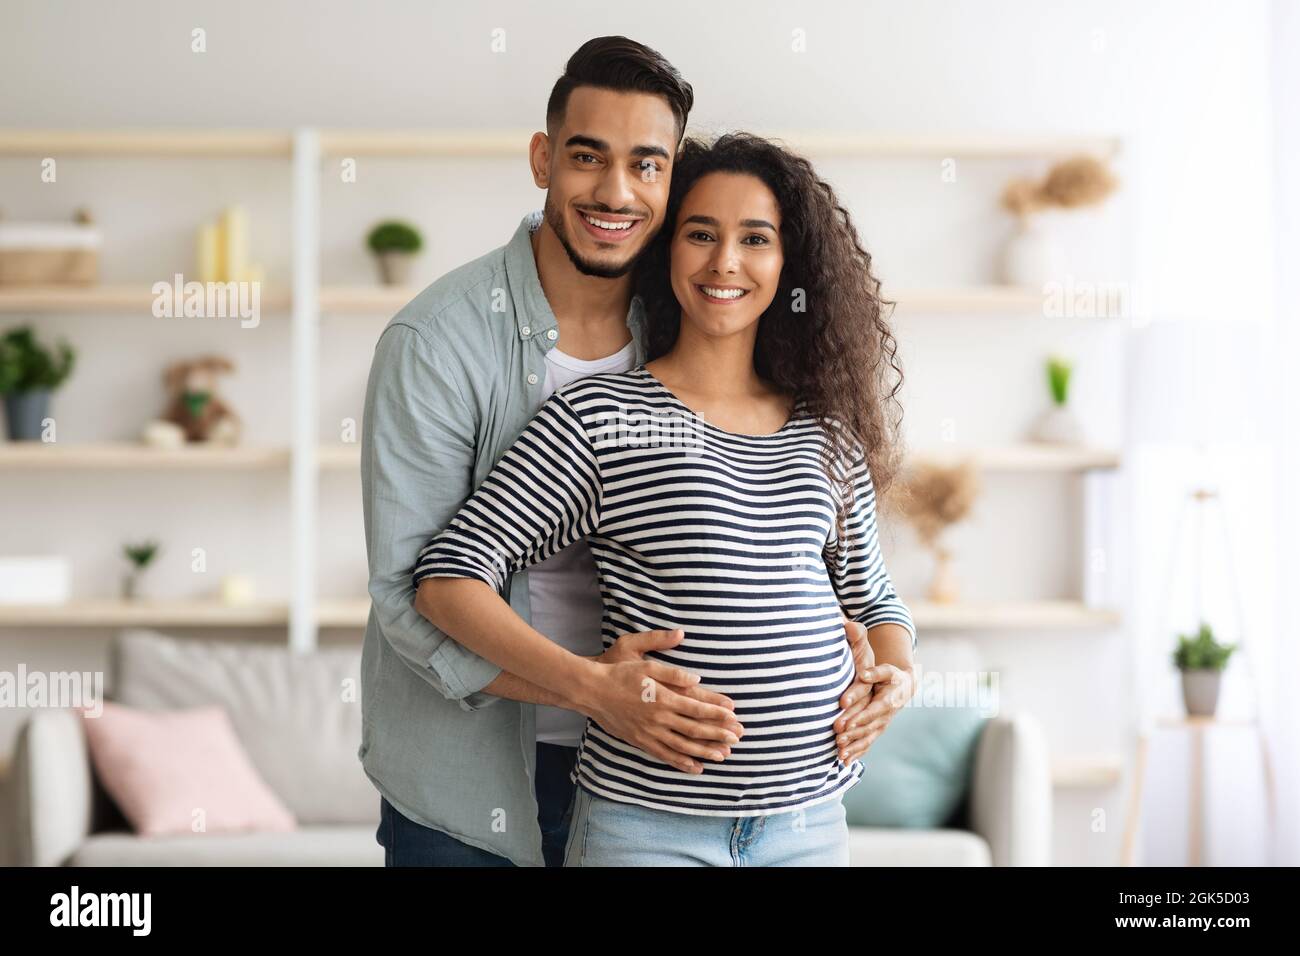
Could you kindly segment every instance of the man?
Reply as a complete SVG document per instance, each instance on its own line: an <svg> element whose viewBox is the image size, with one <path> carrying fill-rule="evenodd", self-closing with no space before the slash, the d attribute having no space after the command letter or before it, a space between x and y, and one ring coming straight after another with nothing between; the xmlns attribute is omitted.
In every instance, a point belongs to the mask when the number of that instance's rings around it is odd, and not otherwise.
<svg viewBox="0 0 1300 956"><path fill-rule="evenodd" d="M535 133L528 152L535 184L547 192L543 214L526 217L508 244L440 278L391 319L376 347L367 388L362 441L362 481L372 604L362 655L363 767L382 795L378 837L389 865L562 865L573 792L570 776L585 719L577 693L561 696L502 670L441 633L414 608L411 571L420 548L449 521L553 390L584 374L631 369L644 361L641 305L631 294L631 268L663 222L672 167L693 101L693 89L660 54L621 36L589 40L570 58L548 101L545 134ZM573 653L597 658L609 680L581 690L632 723L648 722L648 709L635 689L648 679L653 662L641 656L680 639L667 631L623 636L604 654L600 642L601 609L594 562L582 541L509 581L506 595L512 608L538 631ZM656 695L687 738L704 739L739 730L726 698L685 682ZM686 767L692 758L673 749L674 732L650 727L663 751ZM871 654L862 634L853 634L859 653Z"/></svg>

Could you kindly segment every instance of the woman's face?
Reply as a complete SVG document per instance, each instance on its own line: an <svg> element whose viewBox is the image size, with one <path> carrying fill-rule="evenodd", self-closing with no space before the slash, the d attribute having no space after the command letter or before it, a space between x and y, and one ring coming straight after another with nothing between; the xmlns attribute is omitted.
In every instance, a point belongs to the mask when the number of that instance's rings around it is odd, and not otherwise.
<svg viewBox="0 0 1300 956"><path fill-rule="evenodd" d="M776 295L783 264L780 209L776 198L762 181L753 175L721 172L705 175L690 189L679 210L670 249L671 286L682 309L682 322L709 336L721 337L740 333L756 323Z"/></svg>

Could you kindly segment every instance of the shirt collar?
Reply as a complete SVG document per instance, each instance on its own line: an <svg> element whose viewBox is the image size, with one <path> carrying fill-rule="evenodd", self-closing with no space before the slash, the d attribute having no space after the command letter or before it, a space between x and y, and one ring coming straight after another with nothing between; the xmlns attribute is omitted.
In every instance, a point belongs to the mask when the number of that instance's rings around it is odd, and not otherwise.
<svg viewBox="0 0 1300 956"><path fill-rule="evenodd" d="M541 286L531 241L532 234L542 224L543 211L537 210L526 214L506 248L505 261L507 277L515 307L515 320L520 339L529 339L557 327L557 321ZM636 360L639 365L645 360L644 345L644 310L640 297L632 296L626 323L636 344Z"/></svg>

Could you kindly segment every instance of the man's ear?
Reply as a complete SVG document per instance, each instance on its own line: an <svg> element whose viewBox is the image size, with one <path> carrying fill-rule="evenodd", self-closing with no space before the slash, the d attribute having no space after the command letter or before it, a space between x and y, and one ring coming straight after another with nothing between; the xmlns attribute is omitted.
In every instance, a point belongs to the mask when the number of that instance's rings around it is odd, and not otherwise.
<svg viewBox="0 0 1300 956"><path fill-rule="evenodd" d="M529 146L529 162L534 181L538 188L545 189L549 188L549 172L551 159L550 150L550 141L547 134L539 131L533 134Z"/></svg>

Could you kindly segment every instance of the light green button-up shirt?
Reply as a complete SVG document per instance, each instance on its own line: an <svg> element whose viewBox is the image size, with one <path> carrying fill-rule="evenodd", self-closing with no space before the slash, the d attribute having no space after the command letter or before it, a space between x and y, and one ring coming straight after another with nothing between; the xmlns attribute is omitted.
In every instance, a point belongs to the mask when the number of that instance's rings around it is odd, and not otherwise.
<svg viewBox="0 0 1300 956"><path fill-rule="evenodd" d="M358 753L368 777L395 808L409 818L525 866L544 866L534 782L536 751L535 707L482 692L502 669L458 644L413 609L412 573L419 550L449 522L540 407L547 351L558 344L558 325L540 284L529 235L542 221L536 211L525 217L509 243L443 276L413 299L389 322L376 345L366 391L361 446L361 475L371 601L361 660L362 741ZM504 593L514 611L529 620L527 570L508 579ZM627 319L639 364L644 361L642 304L634 298Z"/></svg>

